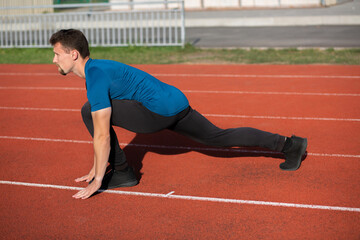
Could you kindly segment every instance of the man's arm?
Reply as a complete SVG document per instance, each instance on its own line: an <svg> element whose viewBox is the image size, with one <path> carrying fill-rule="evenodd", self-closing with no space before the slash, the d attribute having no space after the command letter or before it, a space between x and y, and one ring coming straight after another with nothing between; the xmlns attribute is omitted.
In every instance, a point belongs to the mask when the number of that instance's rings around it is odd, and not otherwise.
<svg viewBox="0 0 360 240"><path fill-rule="evenodd" d="M92 111L92 116L94 127L94 136L93 140L94 150L94 155L95 163L94 161L95 170L95 174L94 181L90 184L84 189L80 191L72 197L79 199L85 199L89 197L100 188L107 166L108 159L110 152L110 125L111 111L111 107L103 109L93 112Z"/></svg>

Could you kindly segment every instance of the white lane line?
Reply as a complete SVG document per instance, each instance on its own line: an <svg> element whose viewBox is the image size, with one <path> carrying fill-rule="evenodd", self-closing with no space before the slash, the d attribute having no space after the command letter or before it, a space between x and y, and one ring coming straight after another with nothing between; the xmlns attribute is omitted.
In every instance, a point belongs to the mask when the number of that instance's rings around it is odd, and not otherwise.
<svg viewBox="0 0 360 240"><path fill-rule="evenodd" d="M185 200L209 202L226 203L256 205L278 207L302 208L307 209L324 210L337 211L356 212L360 212L360 208L333 206L306 204L287 203L281 202L262 201L250 200L233 199L213 197L201 197L197 196L177 195L173 195L174 191L167 194L152 193L142 192L122 191L116 190L108 190L104 191L98 191L101 192L115 194L135 196L150 197ZM31 187L47 188L67 190L81 190L84 188L76 187L59 185L45 184L32 183L11 181L6 181L0 180L0 184L9 185L13 185Z"/></svg>
<svg viewBox="0 0 360 240"><path fill-rule="evenodd" d="M165 195L168 197L172 195L175 191L172 191L167 194Z"/></svg>
<svg viewBox="0 0 360 240"><path fill-rule="evenodd" d="M0 72L0 75L5 76L56 76L54 75L58 76L62 76L58 73L54 73L56 72L50 73L42 73L38 72L34 73L28 72Z"/></svg>
<svg viewBox="0 0 360 240"><path fill-rule="evenodd" d="M39 141L52 142L56 142L73 143L79 143L88 144L92 144L92 141L80 140L61 139L41 138L27 137L9 136L0 136L0 139L5 139L22 140Z"/></svg>
<svg viewBox="0 0 360 240"><path fill-rule="evenodd" d="M52 108L43 108L21 107L6 107L0 106L0 109L7 110L18 110L35 111L56 111L73 112L80 112L80 109L68 109Z"/></svg>
<svg viewBox="0 0 360 240"><path fill-rule="evenodd" d="M263 95L293 95L312 96L353 96L357 97L360 96L360 94L350 93L313 93L293 92L267 92L247 91L221 91L201 90L183 90L183 92L188 93L197 93L216 94L244 94Z"/></svg>
<svg viewBox="0 0 360 240"><path fill-rule="evenodd" d="M359 97L360 95L360 94L354 93L324 93L290 92L270 92L248 91L223 91L203 90L182 90L182 92L187 93L213 94L233 94L246 95L244 94L253 95L289 95L312 96L340 96ZM83 91L87 90L85 88L69 87L25 87L7 86L9 87L0 86L0 90L48 90L71 91Z"/></svg>
<svg viewBox="0 0 360 240"><path fill-rule="evenodd" d="M67 87L22 87L11 86L7 87L0 87L1 90L63 90L67 91L70 90L79 91L83 91L87 90L85 88Z"/></svg>
<svg viewBox="0 0 360 240"><path fill-rule="evenodd" d="M343 121L356 122L360 122L360 119L348 118L330 118L308 117L295 117L273 116L259 116L241 115L237 115L215 114L202 114L203 116L210 117L231 118L240 118L267 119L288 120L305 120L326 121ZM6 110L16 110L37 111L49 111L62 112L60 111L69 112L80 112L80 110L78 109L70 109L48 108L39 108L17 107L10 107L0 106L0 111L1 109Z"/></svg>
<svg viewBox="0 0 360 240"><path fill-rule="evenodd" d="M246 118L265 119L270 119L289 120L311 120L330 121L342 121L359 122L360 120L360 119L348 118L328 118L308 117L293 117L273 116L259 116L239 115L234 115L214 114L203 114L204 116L215 117L219 117L228 118L226 117L235 118Z"/></svg>
<svg viewBox="0 0 360 240"><path fill-rule="evenodd" d="M154 76L176 77L213 77L234 78L343 78L356 79L360 79L360 76L352 75L353 76L347 75L348 76L322 75L273 75L269 75L241 74L167 74L155 73Z"/></svg>
<svg viewBox="0 0 360 240"><path fill-rule="evenodd" d="M199 147L176 146L162 145L140 144L119 143L121 147L127 147L125 146L132 147L149 148L168 149L172 149L192 151L211 151L222 152L245 153L249 153L279 155L280 153L272 151L260 150L245 149L239 148L233 148ZM53 142L76 143L88 144L92 144L92 141L80 140L62 139L40 138L29 137L11 136L0 136L0 139L17 140L25 140L36 141ZM333 157L354 158L360 158L360 155L342 154L315 153L307 153L308 156L327 157Z"/></svg>
<svg viewBox="0 0 360 240"><path fill-rule="evenodd" d="M149 73L154 76L173 77L210 77L233 78L323 78L346 79L360 79L360 76L356 75L338 75L340 76L332 75L285 75L279 74L275 75L249 74L181 74L173 73L175 74L169 73ZM24 73L18 72L0 72L0 75L5 76L62 76L58 73L36 73L22 72Z"/></svg>

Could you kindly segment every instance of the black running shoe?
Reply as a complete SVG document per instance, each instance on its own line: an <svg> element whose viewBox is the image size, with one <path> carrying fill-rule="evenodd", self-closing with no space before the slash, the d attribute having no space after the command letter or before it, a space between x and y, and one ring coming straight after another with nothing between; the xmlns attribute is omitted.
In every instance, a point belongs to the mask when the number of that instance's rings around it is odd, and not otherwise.
<svg viewBox="0 0 360 240"><path fill-rule="evenodd" d="M138 181L131 167L127 167L126 169L120 171L116 170L111 170L109 173L105 174L104 178L102 182L102 186L99 188L103 190L107 189L111 189L121 187L130 187L134 186L138 184Z"/></svg>
<svg viewBox="0 0 360 240"><path fill-rule="evenodd" d="M307 139L305 138L301 138L293 135L291 138L291 146L287 149L283 151L283 152L285 156L285 162L280 164L280 167L282 170L293 171L297 170L300 166L302 160L302 156L305 154L307 146Z"/></svg>

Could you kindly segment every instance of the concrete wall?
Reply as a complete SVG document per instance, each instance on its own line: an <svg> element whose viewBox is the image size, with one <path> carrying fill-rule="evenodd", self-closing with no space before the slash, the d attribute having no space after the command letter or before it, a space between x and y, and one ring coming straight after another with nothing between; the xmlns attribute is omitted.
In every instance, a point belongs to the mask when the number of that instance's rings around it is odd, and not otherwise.
<svg viewBox="0 0 360 240"><path fill-rule="evenodd" d="M228 8L251 7L261 7L259 8L266 7L300 7L323 6L328 6L352 0L185 0L185 9L195 9L218 8Z"/></svg>
<svg viewBox="0 0 360 240"><path fill-rule="evenodd" d="M247 7L251 8L256 7L262 8L271 7L298 7L317 6L321 6L323 2L327 2L338 1L340 0L184 0L185 5L185 9L189 10L208 9L217 9ZM112 6L111 9L114 10L143 9L154 8L165 8L163 7L173 8L178 7L178 4L167 4L165 0L163 4L157 4L135 5L132 9L130 5L122 5ZM148 2L155 1L153 0L109 0L110 3Z"/></svg>
<svg viewBox="0 0 360 240"><path fill-rule="evenodd" d="M315 6L320 6L322 0L185 0L185 9L194 9L217 8L229 8L250 7L292 7ZM325 0L328 1L337 1L335 0Z"/></svg>
<svg viewBox="0 0 360 240"><path fill-rule="evenodd" d="M296 7L330 6L331 5L346 1L352 1L350 0L184 0L186 10L213 9L236 8L257 8ZM110 7L113 10L121 10L138 9L171 8L176 8L180 4L167 4L165 0L163 4L147 4L135 5L132 8L131 5L119 5ZM109 0L110 3L149 2L155 1L157 0Z"/></svg>

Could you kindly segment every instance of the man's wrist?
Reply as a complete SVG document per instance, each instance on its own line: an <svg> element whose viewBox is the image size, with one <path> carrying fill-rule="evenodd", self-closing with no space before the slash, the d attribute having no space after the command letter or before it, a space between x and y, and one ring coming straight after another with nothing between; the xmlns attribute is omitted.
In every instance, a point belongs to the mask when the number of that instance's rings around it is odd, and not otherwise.
<svg viewBox="0 0 360 240"><path fill-rule="evenodd" d="M95 175L94 181L97 183L101 184L103 179L103 177L96 177Z"/></svg>

